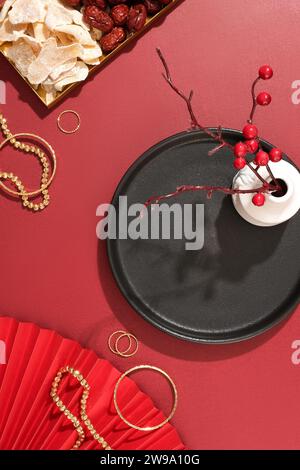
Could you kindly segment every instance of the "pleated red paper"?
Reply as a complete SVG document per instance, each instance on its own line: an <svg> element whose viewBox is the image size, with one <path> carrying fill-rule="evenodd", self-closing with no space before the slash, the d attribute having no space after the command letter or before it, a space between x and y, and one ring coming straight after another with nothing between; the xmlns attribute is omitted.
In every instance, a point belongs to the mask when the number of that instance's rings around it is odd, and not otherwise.
<svg viewBox="0 0 300 470"><path fill-rule="evenodd" d="M118 450L159 450L181 450L185 448L173 426L169 424L158 430L147 433L128 428L116 413L112 398L115 384L121 373L106 360L98 358L94 352L84 349L76 342L62 337L53 331L42 329L33 324L18 322L11 318L1 317L0 322L0 339L2 347L2 360L4 356L4 347L5 343L6 364L0 364L0 449L53 449L67 450L71 448L77 438L77 434L72 425L54 404L50 396L51 383L59 367L70 365L80 370L91 386L91 390L88 405L88 414L99 434L103 436L112 448ZM127 378L118 394L120 406L130 421L135 423L143 422L143 426L152 426L163 420L163 414L155 408L151 399L139 390L133 380ZM79 405L82 389L72 378L63 380L59 393L64 403L73 414L79 417ZM82 445L81 449L100 449L99 445L87 432L87 439Z"/></svg>

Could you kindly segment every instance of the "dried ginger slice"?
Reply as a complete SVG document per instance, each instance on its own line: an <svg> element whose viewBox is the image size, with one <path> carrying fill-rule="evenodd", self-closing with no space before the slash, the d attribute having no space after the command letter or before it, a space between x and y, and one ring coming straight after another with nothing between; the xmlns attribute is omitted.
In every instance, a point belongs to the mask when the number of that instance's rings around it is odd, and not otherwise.
<svg viewBox="0 0 300 470"><path fill-rule="evenodd" d="M74 44L67 46L57 47L56 39L51 37L46 41L44 46L41 50L38 56L28 69L28 73L27 77L31 84L39 84L45 81L46 79L53 70L56 67L70 59L77 57L81 54L82 48L79 44Z"/></svg>
<svg viewBox="0 0 300 470"><path fill-rule="evenodd" d="M46 0L15 0L8 14L9 19L12 24L28 23L42 22L45 20L46 12L46 4L47 6Z"/></svg>
<svg viewBox="0 0 300 470"><path fill-rule="evenodd" d="M34 53L30 45L26 43L22 38L10 46L7 51L7 57L12 61L23 76L26 76L28 72L28 69L32 62L36 58Z"/></svg>

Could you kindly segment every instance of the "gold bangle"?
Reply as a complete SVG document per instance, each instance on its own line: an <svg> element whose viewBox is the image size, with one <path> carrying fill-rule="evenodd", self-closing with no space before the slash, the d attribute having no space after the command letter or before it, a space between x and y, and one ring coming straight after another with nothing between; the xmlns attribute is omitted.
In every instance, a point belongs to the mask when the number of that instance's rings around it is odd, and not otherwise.
<svg viewBox="0 0 300 470"><path fill-rule="evenodd" d="M79 115L76 111L72 110L65 110L60 113L57 119L57 124L60 131L66 134L72 134L78 131L81 125L81 119ZM62 117L66 114L71 114L76 117L77 121L77 125L74 129L68 130L64 129L61 124Z"/></svg>
<svg viewBox="0 0 300 470"><path fill-rule="evenodd" d="M15 138L23 137L27 137L35 139L39 141L48 148L53 160L53 164L52 173L48 181L41 186L38 190L30 192L21 192L15 191L10 188L3 183L0 178L0 187L8 193L14 196L25 196L27 197L36 196L40 194L49 187L53 180L55 175L57 166L55 153L52 147L46 140L39 136L34 134L28 133L19 133L17 134L11 135L4 140L0 144L0 151L10 141Z"/></svg>
<svg viewBox="0 0 300 470"><path fill-rule="evenodd" d="M154 366L148 365L140 365L132 368L127 371L121 375L116 384L114 390L114 396L113 394L114 403L117 413L121 419L123 421L130 427L136 430L147 432L156 430L161 428L171 420L175 413L177 407L178 401L178 396L177 389L175 384L171 378L166 372L159 368ZM149 369L159 373L165 377L169 382L172 388L174 395L174 402L173 407L170 414L164 421L157 425L151 426L141 427L130 422L124 417L121 411L117 402L117 394L119 386L121 382L124 378L128 376L132 373L141 369L145 369L149 370Z"/></svg>
<svg viewBox="0 0 300 470"><path fill-rule="evenodd" d="M136 337L133 334L129 333L122 333L116 340L115 345L115 349L118 355L122 357L127 358L134 356L137 353L138 349L138 341ZM123 352L119 350L118 345L119 342L121 338L125 337L126 335L129 339L130 343L130 348L124 351ZM132 337L135 343L135 347L132 352L128 352L131 348L131 339Z"/></svg>
<svg viewBox="0 0 300 470"><path fill-rule="evenodd" d="M118 355L119 353L112 345L112 341L115 335L118 334L126 335L127 336L129 341L129 345L127 349L123 352L127 353L131 348L131 339L129 334L122 330L117 330L110 335L108 341L108 346L111 352L114 354Z"/></svg>

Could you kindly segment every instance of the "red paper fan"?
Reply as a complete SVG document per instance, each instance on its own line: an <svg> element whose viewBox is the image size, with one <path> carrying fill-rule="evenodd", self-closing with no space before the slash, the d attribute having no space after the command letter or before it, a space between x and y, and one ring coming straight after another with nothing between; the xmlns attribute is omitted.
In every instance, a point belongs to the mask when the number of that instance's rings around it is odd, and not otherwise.
<svg viewBox="0 0 300 470"><path fill-rule="evenodd" d="M146 449L181 450L185 449L174 427L169 424L158 430L147 433L128 428L116 413L112 399L114 387L120 374L107 360L98 358L94 352L82 348L78 343L64 338L54 332L29 323L20 323L10 318L0 318L0 353L0 449L57 449L66 450L72 447L77 438L77 434L73 426L54 404L50 396L51 383L59 368L68 365L80 370L90 385L91 389L88 404L88 414L98 433L102 435L114 450L131 450ZM118 394L118 401L127 418L132 422L137 423L143 421L143 425L152 426L165 419L163 414L155 408L151 399L139 390L133 380L126 378ZM79 406L82 389L74 379L66 378L62 384L59 393L64 403L73 414L79 417ZM99 444L86 432L87 440L82 444L81 449L100 449ZM6 355L6 364L2 364Z"/></svg>

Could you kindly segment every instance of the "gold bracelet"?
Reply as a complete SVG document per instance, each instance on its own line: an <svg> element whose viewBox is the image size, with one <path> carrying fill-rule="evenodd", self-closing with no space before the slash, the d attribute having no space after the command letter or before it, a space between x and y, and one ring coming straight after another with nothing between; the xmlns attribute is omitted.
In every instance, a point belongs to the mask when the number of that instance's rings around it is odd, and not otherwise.
<svg viewBox="0 0 300 470"><path fill-rule="evenodd" d="M90 386L82 374L77 370L70 366L66 366L59 369L52 383L50 395L55 404L60 410L72 423L78 434L78 438L72 448L74 450L79 448L85 439L85 433L83 427L80 423L80 420L68 410L61 399L58 394L58 388L63 376L69 374L76 378L84 390L83 391L81 399L80 415L82 421L94 439L106 450L112 450L103 437L98 434L87 414L87 402L90 391Z"/></svg>
<svg viewBox="0 0 300 470"><path fill-rule="evenodd" d="M72 134L78 131L81 125L81 120L79 115L76 111L72 110L66 110L62 112L61 112L58 117L57 120L57 125L60 131L64 133L65 134ZM75 116L77 120L77 125L74 129L68 130L64 129L61 124L62 117L67 114L71 114Z"/></svg>
<svg viewBox="0 0 300 470"><path fill-rule="evenodd" d="M177 389L175 384L171 378L166 372L159 368L154 366L148 365L140 365L130 369L121 375L116 384L114 389L114 393L113 400L114 398L114 403L117 413L121 419L123 421L130 427L136 430L147 432L153 431L161 428L171 420L175 413L177 407L178 401L178 396ZM152 370L159 373L165 377L169 382L172 388L174 396L174 401L173 406L171 412L167 418L163 421L157 425L151 426L141 427L130 422L124 417L119 407L117 400L117 393L121 382L124 378L128 376L134 372L143 369Z"/></svg>
<svg viewBox="0 0 300 470"><path fill-rule="evenodd" d="M17 140L8 127L6 118L0 112L0 130L6 140L1 143L1 149L7 142L16 149L37 156L40 161L42 167L41 184L41 193L42 201L38 203L29 200L29 192L26 192L25 187L19 177L10 172L4 171L0 172L0 180L8 180L16 187L18 191L13 191L3 183L0 187L5 191L14 197L19 196L22 200L22 206L35 212L45 209L49 205L50 197L48 190L49 170L49 165L48 160L43 150L38 146L21 142ZM52 154L53 149L51 147L51 155L54 156L54 173L56 168L55 153ZM40 139L39 137L32 134L25 134L31 137ZM47 145L46 141L43 142Z"/></svg>
<svg viewBox="0 0 300 470"><path fill-rule="evenodd" d="M9 142L10 142L14 139L21 137L27 137L35 139L39 141L49 149L51 155L53 160L53 164L52 173L50 177L46 182L42 183L41 187L37 190L29 192L24 190L20 191L15 191L10 188L6 185L0 180L0 187L8 193L14 196L21 196L30 197L39 195L49 187L53 180L56 172L57 165L56 160L56 156L54 151L50 144L43 138L37 135L29 133L17 133L19 134L10 135L3 141L0 144L0 150ZM5 172L1 172L0 175L3 179L9 178L10 174ZM28 145L28 146L30 150L30 146Z"/></svg>

